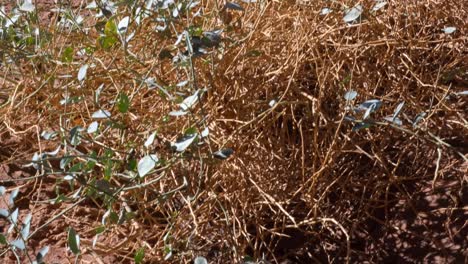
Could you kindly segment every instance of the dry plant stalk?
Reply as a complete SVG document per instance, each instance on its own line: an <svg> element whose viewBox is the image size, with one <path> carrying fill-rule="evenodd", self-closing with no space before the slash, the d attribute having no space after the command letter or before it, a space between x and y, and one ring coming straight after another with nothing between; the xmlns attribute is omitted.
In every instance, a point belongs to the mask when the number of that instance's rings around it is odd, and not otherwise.
<svg viewBox="0 0 468 264"><path fill-rule="evenodd" d="M210 148L233 147L236 153L226 161L201 163L190 155L184 160L172 159L163 177L154 182L149 176L144 187L125 191L121 196L137 214L129 224L116 225L97 246L99 259L111 254L119 261L128 261L139 247L145 247L145 262L160 263L166 256L164 250L169 242L175 253L169 263L191 263L195 256L205 256L213 263L239 263L247 254L258 261L263 257L277 264L287 259L295 263L384 261L389 249L372 238L373 232L391 233L399 230L395 225L399 215L394 211L404 203L405 210L421 221L416 198L424 194L428 184L433 192L448 187L453 199L443 221L458 226L460 219L451 216L466 193L468 125L466 97L454 95L468 88L467 9L462 1L429 1L392 1L382 10L371 12L374 1L361 1L364 11L361 22L350 25L343 22L342 5L355 6L353 1L262 1L245 5L245 12L229 20L232 31L224 33L223 48L205 58L192 61L199 88L206 87L208 91L194 114L204 113L210 129ZM0 161L3 166L24 163L36 152L51 151L51 144L41 139L36 130L59 130L58 120L68 119L67 128L79 125L86 127L93 121L91 115L100 108L111 109L118 93L130 94L131 114L125 117L115 116L128 127L124 133L112 133L82 145L78 150L84 153L95 150L102 156L104 145L124 161L130 148L141 145L152 131L158 130L156 151L160 157L171 157L172 151L164 146L192 125L188 119L178 118L161 121L175 106L153 90L146 89L140 80L156 75L159 83L169 86L179 83L186 72L175 68L172 61L158 55L168 50L175 40L155 34L152 26L141 27L128 51L116 48L109 52L98 50L93 54L95 65L82 88L69 79L52 78L78 72L81 64L64 64L54 59L30 60L22 59L13 64L1 64L2 88L0 95ZM385 103L375 115L376 120L392 112L399 102L405 101L404 120L408 133L393 126L377 126L355 132L351 130L352 125L344 120L346 102L342 97L350 89L358 92L357 102L377 98ZM77 33L52 36L51 44L42 51L58 59L69 43L86 43L99 33L91 31L87 40ZM82 218L80 211L99 207L96 200L74 208L86 243L90 245L93 234L85 232L98 224L103 212L93 212L94 219ZM212 20L196 21L206 31L223 25L215 1L200 2ZM26 182L33 201L45 198L40 186L55 184L52 176ZM84 98L83 103L70 105L64 112L60 89ZM454 252L430 238L420 238L439 250L444 250L456 257ZM407 121L426 111L426 118L415 128ZM102 83L106 88L101 92L100 107L94 103L94 92ZM457 31L449 36L440 30L449 25L456 25ZM204 145L194 154L206 157L211 149ZM325 7L336 10L326 16L318 14ZM111 182L117 186L124 186L124 181L114 177ZM124 203L114 203L113 208L116 212L125 207ZM452 236L466 242L466 238L460 238L465 226ZM159 203L160 195L175 189L164 197L165 203ZM54 208L49 214L58 214L63 208ZM71 222L70 218L60 218L56 221ZM114 243L126 237L125 244ZM274 99L276 103L271 108L268 103ZM177 25L179 32L185 25Z"/></svg>

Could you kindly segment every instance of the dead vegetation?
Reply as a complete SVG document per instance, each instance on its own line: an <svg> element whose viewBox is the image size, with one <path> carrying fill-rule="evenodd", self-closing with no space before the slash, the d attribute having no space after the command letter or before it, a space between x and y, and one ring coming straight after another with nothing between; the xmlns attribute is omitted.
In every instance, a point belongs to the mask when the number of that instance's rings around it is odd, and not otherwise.
<svg viewBox="0 0 468 264"><path fill-rule="evenodd" d="M375 1L361 1L364 10L358 23L343 23L343 6L354 7L356 2L301 1L262 1L241 5L245 11L222 10L222 2L200 1L204 16L192 19L189 24L205 31L224 29L221 46L207 49L212 53L190 60L192 67L176 67L172 59L177 54L176 37L155 31L155 14L139 26L129 26L136 34L126 47L117 41L109 50L99 46L96 22L105 18L85 20L91 26L87 35L81 30L58 30L58 14L53 12L50 23L42 26L45 43L41 46L12 47L6 39L2 39L2 51L0 105L0 139L1 183L9 190L20 187L19 205L21 214L33 213L29 253L32 257L44 245L51 245L51 260L56 251L73 260L72 252L66 251L67 227L72 226L82 238L82 260L129 263L140 248L144 248L146 263L191 263L196 256L204 256L212 263L239 263L248 256L257 261L264 259L274 263L411 262L429 261L463 262L466 258L467 132L467 97L461 94L468 87L467 25L468 11L463 1L392 1L378 11L371 11ZM56 149L61 143L60 156L76 155L71 164L86 163L94 152L97 165L79 177L73 189L63 178L68 173L59 167L60 159L49 159L39 170L21 169L21 165L29 163L34 154ZM189 115L180 117L167 116L178 105L157 88L149 89L144 81L149 77L175 95L176 91L188 95L201 88L208 89ZM370 99L379 99L383 106L371 116L376 121L371 128L352 131L353 123L345 120L351 106ZM101 131L97 136L83 132L81 142L75 148L68 142L70 130L79 125L86 129L94 120L91 115L102 108L112 112L111 122L100 121ZM129 179L123 177L132 161L137 161L148 153L156 153L161 160L155 171L143 178ZM168 145L189 130L201 131L209 126L209 141L175 154ZM108 220L94 248L91 242L107 210L116 215L126 211L128 219L119 224ZM75 53L85 47L95 47L94 52L84 56L74 55L73 62L65 63L61 59L67 46ZM400 102L405 102L400 126L380 120L391 114ZM230 147L236 152L226 160L213 159L211 152ZM131 102L127 113L118 112L119 94L126 94ZM35 177L27 181L12 177L12 172L22 170ZM91 65L82 84L75 77L84 64ZM180 33L189 25L185 18L174 23L174 30ZM342 96L351 89L359 93L353 102L347 102ZM43 131L56 131L60 134L51 141L40 136ZM156 141L147 148L142 145L153 131L157 131ZM59 204L44 203L60 194L69 197ZM75 104L60 104L65 97L79 99ZM130 9L121 8L118 19L130 14ZM416 126L412 124L420 112L426 115ZM447 35L442 29L456 26L456 32ZM319 15L324 6L333 9L328 15ZM84 187L80 197L71 197L80 186ZM95 101L96 91L102 84L100 99ZM3 231L9 225L5 219L0 222ZM176 87L183 80L190 80L187 86ZM108 193L99 194L103 187L110 188ZM3 257L15 259L9 250Z"/></svg>

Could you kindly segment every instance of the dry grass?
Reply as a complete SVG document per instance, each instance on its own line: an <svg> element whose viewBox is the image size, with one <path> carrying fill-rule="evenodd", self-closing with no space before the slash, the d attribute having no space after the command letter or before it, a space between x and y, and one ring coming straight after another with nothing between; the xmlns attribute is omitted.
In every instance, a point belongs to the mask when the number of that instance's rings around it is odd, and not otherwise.
<svg viewBox="0 0 468 264"><path fill-rule="evenodd" d="M27 163L35 152L56 149L60 140L46 141L38 136L42 130L68 130L77 125L87 127L92 121L91 114L100 108L93 102L94 92L101 84L105 85L100 101L102 108L111 110L114 120L125 125L125 129L110 129L97 139L88 138L75 150L86 154L94 150L100 157L108 147L115 152L112 185L121 187L133 185L115 175L124 172L124 162L133 148L138 159L144 155L143 143L151 132L157 130L159 134L151 152L166 159L169 165L144 178L143 183L162 176L160 180L143 188L121 192L109 208L117 212L126 206L137 214L134 219L121 225L110 225L95 249L89 243L106 209L101 198L90 199L51 223L61 227L62 236L57 232L58 241L66 239L66 226L74 226L83 237L85 251L103 260L107 254L116 258L112 261L128 262L138 248L145 247L145 262L160 263L165 255L164 249L169 243L175 252L169 262L188 263L197 255L205 256L213 263L237 263L247 255L279 263L287 259L296 263L362 261L381 262L389 259L388 252L372 248L375 229L390 233L395 231L393 210L400 202L419 219L415 198L433 183L430 193L438 193L447 179L453 183L453 201L446 208L462 208L466 220L467 130L467 98L454 95L468 88L467 9L463 1L392 1L382 10L372 13L373 1L363 1L365 19L359 24L345 25L339 2L317 1L258 1L264 3L245 5L246 12L232 12L231 30L223 33L223 48L193 62L197 80L189 86L205 87L209 90L191 117L164 118L176 105L140 83L146 77L156 77L160 84L174 85L188 78L190 69L174 67L170 60L157 57L161 50L170 48L175 40L155 33L153 22L140 27L129 49L137 60L118 44L111 52L98 49L85 63L93 64L82 87L74 77L84 61L77 57L72 65L57 62L66 46L73 45L75 51L95 43L97 33L93 28L87 36L77 32L51 35L50 41L31 58L24 57L20 51L14 63L1 65L2 79L0 141L4 146L0 152L1 164L14 165ZM383 124L355 132L351 131L352 124L343 120L346 103L342 96L350 89L358 92L357 102L375 98L383 100L383 107L372 117L380 120L393 112L399 102L405 101L404 114L411 120L419 113L426 111L427 117L415 129L405 118L403 127ZM166 145L196 123L201 130L203 115L210 129L210 143L192 149L184 155L175 155ZM19 184L31 211L38 207L38 200L55 198L54 192L42 193L46 185L53 186L61 174L13 183L3 178L3 185L12 187ZM214 1L202 1L206 16L193 22L205 30L228 27L220 19ZM132 98L129 113L119 114L113 102L120 92ZM212 160L210 153L223 147L232 147L236 153L226 161ZM65 91L73 96L82 96L84 101L65 107L59 103ZM456 255L437 240L433 249L449 259ZM101 166L85 176L88 184L104 175ZM448 231L452 222L461 221L448 211L443 219ZM50 216L37 221L38 227L64 208L47 208ZM449 36L440 30L454 24L458 30ZM327 4L336 11L326 16L318 14ZM466 225L450 236L459 242ZM94 212L89 219L80 214L80 207ZM189 185L168 195L161 195L182 186L184 176ZM67 185L58 184L63 192L72 194ZM274 107L267 106L271 99L279 101ZM73 73L73 78L57 77ZM35 240L47 239L36 234ZM56 30L52 22L48 30ZM185 25L177 25L179 33ZM343 1L352 7L355 2Z"/></svg>

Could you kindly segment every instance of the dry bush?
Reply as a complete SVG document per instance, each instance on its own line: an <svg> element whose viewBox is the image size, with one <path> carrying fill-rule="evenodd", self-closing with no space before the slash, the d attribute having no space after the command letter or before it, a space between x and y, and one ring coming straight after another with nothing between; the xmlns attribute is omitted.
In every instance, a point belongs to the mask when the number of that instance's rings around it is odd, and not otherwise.
<svg viewBox="0 0 468 264"><path fill-rule="evenodd" d="M197 79L188 86L208 89L195 111L188 117L166 119L167 114L176 107L155 89L149 91L141 80L154 76L161 85L175 85L191 74L188 68L176 68L171 60L158 56L170 50L175 40L155 32L155 21L139 27L128 54L120 45L109 51L98 49L85 61L75 58L78 63L66 64L58 63L64 48L73 45L75 51L95 43L97 32L93 29L86 37L80 32L71 32L67 35L55 34L37 59L20 55L15 64L2 64L6 103L0 110L3 118L0 142L13 142L0 153L4 164L18 164L30 159L34 152L54 149L56 145L38 138L42 130L68 130L77 125L87 127L92 121L91 114L100 108L111 110L116 121L124 125L125 129L112 129L97 139L88 139L76 149L82 153L95 151L99 157L108 148L114 150L114 174L122 173L133 148L138 159L144 156L143 143L152 131L158 130L156 142L150 151L167 160L167 166L160 165L157 173L143 178L145 183L163 175L161 180L141 188L122 192L109 208L118 213L125 205L137 214L126 224L110 226L95 250L87 243L87 252L97 252L100 257L110 255L126 263L138 248L145 247L145 261L152 263L162 262L169 244L173 251L172 263L190 263L195 256L203 255L212 263L238 263L246 256L278 263L288 260L294 263L364 261L369 262L435 260L458 261L463 258L461 245L465 245L466 198L467 144L466 98L457 94L467 88L468 66L466 30L468 11L462 1L438 1L393 1L377 12L370 12L375 1L363 1L362 22L349 25L343 22L342 5L353 6L355 2L301 1L260 1L256 4L244 4L245 12L228 11L231 17L219 12L220 3L202 1L206 16L192 21L206 31L224 27L222 48L212 50L213 54L192 60ZM375 121L392 114L399 102L406 102L402 113L403 126L379 123L367 129L352 131L353 124L344 120L349 104L342 96L350 89L359 92L353 104L370 99L380 99L384 105L371 116ZM201 130L206 122L210 129L210 142L176 156L167 145L191 127ZM101 200L95 198L75 208L99 208L87 222L75 211L75 217L83 222L76 227L87 242L92 240L92 232L84 232L98 225L106 209ZM58 175L25 183L33 201L43 197L37 183L53 185ZM77 80L57 77L77 72L83 63L95 63L82 87ZM121 92L129 95L131 101L130 114L119 114L113 103ZM223 161L214 160L209 153L229 146L236 151L233 156ZM82 96L84 101L65 107L59 103L64 90L71 96ZM96 168L89 176L88 184L103 178L103 168ZM451 200L433 204L425 200L432 195L450 196ZM96 88L103 84L106 88L101 92L100 107L93 100ZM113 175L110 182L115 186L129 186L125 180ZM426 112L425 118L415 127L411 123L420 112ZM455 25L457 29L453 34L444 34L441 29ZM68 218L57 218L61 226L74 225ZM326 6L335 11L325 16L318 13ZM56 214L64 208L51 208L51 214ZM413 252L415 248L423 249L423 256ZM178 33L187 25L176 24ZM271 108L268 103L273 99L278 102ZM402 223L419 229L405 229ZM441 241L450 236L451 242ZM182 187L185 178L189 185Z"/></svg>

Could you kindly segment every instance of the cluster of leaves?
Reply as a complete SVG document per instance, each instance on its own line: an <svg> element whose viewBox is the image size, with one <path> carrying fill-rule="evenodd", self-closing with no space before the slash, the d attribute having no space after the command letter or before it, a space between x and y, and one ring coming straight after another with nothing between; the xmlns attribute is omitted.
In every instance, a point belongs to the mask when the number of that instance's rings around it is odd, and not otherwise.
<svg viewBox="0 0 468 264"><path fill-rule="evenodd" d="M12 44L16 47L35 44L35 49L28 51L33 54L45 48L47 43L60 36L45 39L41 36L52 32L66 32L75 39L79 36L96 40L74 43L61 49L60 64L72 70L74 65L80 65L76 74L63 76L67 79L77 78L71 89L64 89L60 103L62 111L85 104L86 97L84 93L74 93L73 89L86 89L93 80L101 52L108 53L118 50L123 50L126 57L121 59L140 60L134 52L132 42L134 38L140 37L148 25L156 21L158 25L154 28L166 41L175 36L176 40L170 51L166 50L176 69L189 73L186 79L172 86L187 91L192 94L185 97L170 86L163 86L157 83L154 78L137 75L131 77L150 90L156 88L160 91L163 98L178 105L180 110L168 112L166 119L172 116L178 118L190 114L192 125L174 141L169 142L174 152L167 152L168 156L163 159L153 152L154 142L158 135L156 131L151 133L141 146L133 145L132 149L124 151L128 159L117 158L117 152L106 146L83 154L78 148L94 144L100 138L117 133L124 133L131 124L127 123L126 116L130 115L135 94L130 95L124 91L119 92L111 103L108 97L102 99L100 94L106 91L106 84L102 84L94 91L93 102L97 109L89 116L94 120L85 127L78 125L69 128L66 124L72 120L68 119L61 123L58 130L43 130L40 136L47 141L59 143L55 151L35 153L26 167L31 166L43 175L62 175L57 182L67 182L73 194L65 194L57 187L58 195L52 202L56 204L66 201L78 201L84 197L102 197L108 210L102 217L102 225L97 233L94 242L106 229L106 217L113 219L110 223L120 223L128 219L129 211L119 217L112 208L115 202L121 202L116 197L127 190L144 187L144 177L154 175L156 171L169 170L171 165L184 153L209 142L209 129L204 116L196 113L196 108L207 89L198 88L194 59L215 52L208 50L220 47L223 29L207 31L191 23L197 18L204 15L199 1L186 0L177 2L172 0L156 1L133 1L126 3L107 1L93 1L87 4L85 8L91 17L62 6L51 10L61 18L55 27L41 28L38 19L40 6L35 7L35 2L26 0L20 6L14 7L8 15L3 7L0 19L2 40ZM80 236L71 226L68 230L69 247L74 254L80 255ZM233 153L232 149L226 148L214 152L209 156L225 160ZM27 236L9 243L14 248L25 250ZM242 5L228 2L224 9L243 11ZM130 183L117 187L112 181L120 181L114 177L119 174ZM18 213L17 210L10 215L7 211L3 212L15 226ZM141 262L145 251L137 251L135 261ZM6 53L7 60L15 60L11 53ZM53 166L54 161L59 161L59 168ZM184 29L178 33L180 26L185 23ZM177 51L177 56L170 55L171 51ZM30 216L24 225L29 227ZM118 110L118 114L112 113L114 108ZM141 158L136 158L140 153L144 153ZM176 189L166 192L171 193L180 189ZM200 130L197 124L203 124ZM91 32L98 32L97 36ZM105 107L114 104L109 108Z"/></svg>
<svg viewBox="0 0 468 264"><path fill-rule="evenodd" d="M0 208L0 218L7 219L10 225L6 233L2 234L0 232L0 244L8 247L3 251L2 256L6 251L11 250L14 254L19 262L20 258L17 254L15 250L25 250L27 242L30 237L30 232L32 216L31 214L26 215L23 220L21 225L18 220L19 214L19 210L15 205L15 200L19 193L19 188L14 188L9 195L7 204L9 208ZM33 263L36 264L44 263L44 259L50 248L47 246L38 251L35 260L28 259ZM6 189L4 186L0 186L0 199L6 200ZM16 232L16 239L8 239L9 235L13 237Z"/></svg>

